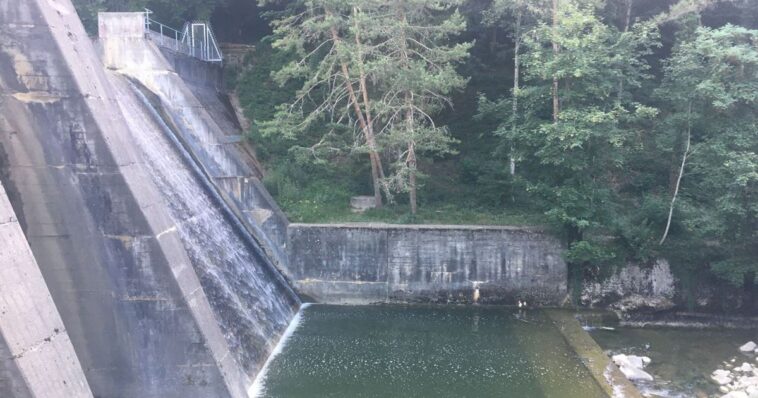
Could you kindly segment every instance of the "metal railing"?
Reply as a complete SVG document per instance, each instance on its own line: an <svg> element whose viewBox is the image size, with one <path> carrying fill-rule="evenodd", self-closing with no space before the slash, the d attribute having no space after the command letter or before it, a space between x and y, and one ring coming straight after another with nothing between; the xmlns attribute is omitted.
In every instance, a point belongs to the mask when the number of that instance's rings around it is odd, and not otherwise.
<svg viewBox="0 0 758 398"><path fill-rule="evenodd" d="M182 31L175 29L154 20L149 16L153 13L150 9L145 9L145 31L146 37L152 40L160 46L209 62L223 62L223 56L219 48L209 22L186 22Z"/></svg>

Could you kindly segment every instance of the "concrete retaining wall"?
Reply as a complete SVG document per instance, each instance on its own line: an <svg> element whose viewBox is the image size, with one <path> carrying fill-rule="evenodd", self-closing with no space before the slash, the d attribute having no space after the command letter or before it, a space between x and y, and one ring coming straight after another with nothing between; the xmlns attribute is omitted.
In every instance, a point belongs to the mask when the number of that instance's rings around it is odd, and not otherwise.
<svg viewBox="0 0 758 398"><path fill-rule="evenodd" d="M409 302L454 302L513 303L519 298L542 304L556 304L565 298L567 267L561 256L563 249L559 241L538 230L526 228L365 224L326 225L291 224L288 231L288 245L291 275L299 292L319 302L336 303Z"/></svg>

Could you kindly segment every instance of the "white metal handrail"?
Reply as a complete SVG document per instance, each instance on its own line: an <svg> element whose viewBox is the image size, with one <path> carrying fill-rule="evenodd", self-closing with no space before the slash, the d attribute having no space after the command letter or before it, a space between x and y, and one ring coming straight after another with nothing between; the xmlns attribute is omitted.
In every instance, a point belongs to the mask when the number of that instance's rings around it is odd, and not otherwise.
<svg viewBox="0 0 758 398"><path fill-rule="evenodd" d="M149 16L153 13L150 9L145 9L145 32L147 37L153 40L159 45L200 59L209 62L223 62L223 56L219 48L209 22L186 22L182 31L177 30L154 20Z"/></svg>

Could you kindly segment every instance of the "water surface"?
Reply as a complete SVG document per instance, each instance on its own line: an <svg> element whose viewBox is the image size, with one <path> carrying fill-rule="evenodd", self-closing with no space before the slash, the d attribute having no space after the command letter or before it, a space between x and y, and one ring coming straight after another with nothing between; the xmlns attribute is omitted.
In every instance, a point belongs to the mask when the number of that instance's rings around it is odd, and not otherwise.
<svg viewBox="0 0 758 398"><path fill-rule="evenodd" d="M398 306L339 306L313 305L303 310L299 327L294 331L280 354L271 360L263 382L265 397L494 397L530 398L599 398L605 395L550 321L539 310L521 314L515 309L498 307Z"/></svg>

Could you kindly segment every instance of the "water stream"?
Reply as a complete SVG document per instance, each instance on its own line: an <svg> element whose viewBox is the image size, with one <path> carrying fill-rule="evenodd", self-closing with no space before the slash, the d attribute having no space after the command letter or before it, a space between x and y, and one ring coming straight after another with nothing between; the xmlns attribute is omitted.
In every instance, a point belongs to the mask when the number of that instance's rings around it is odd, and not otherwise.
<svg viewBox="0 0 758 398"><path fill-rule="evenodd" d="M173 227L161 233L177 233L183 242L198 277L232 353L248 374L255 374L294 315L298 302L287 285L265 265L264 260L228 219L219 203L191 170L170 138L171 133L152 103L123 77L113 75L112 79L123 113L131 116L127 120L136 147L141 151L148 172L168 205Z"/></svg>

